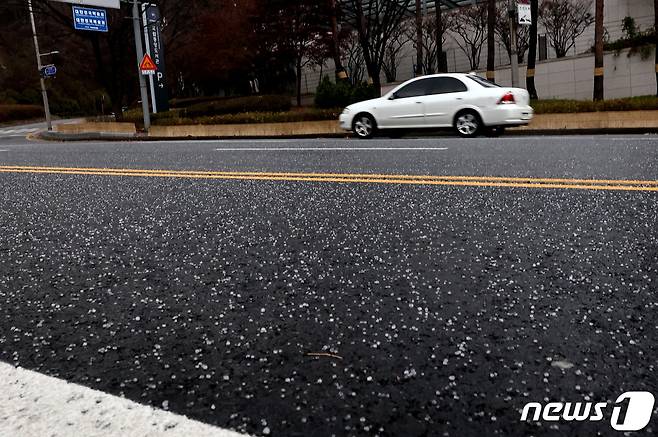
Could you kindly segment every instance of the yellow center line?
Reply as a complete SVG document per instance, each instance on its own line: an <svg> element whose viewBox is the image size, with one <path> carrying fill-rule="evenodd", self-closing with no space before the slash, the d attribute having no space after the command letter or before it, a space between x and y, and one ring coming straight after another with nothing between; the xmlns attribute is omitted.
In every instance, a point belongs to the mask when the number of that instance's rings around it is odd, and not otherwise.
<svg viewBox="0 0 658 437"><path fill-rule="evenodd" d="M387 174L331 173L258 172L236 172L193 170L168 170L104 168L14 166L0 166L0 173L72 174L81 175L184 178L195 179L255 180L360 183L465 186L530 188L552 188L631 191L658 191L658 181L653 180L570 179L560 178L505 177L489 176L444 176L422 175Z"/></svg>

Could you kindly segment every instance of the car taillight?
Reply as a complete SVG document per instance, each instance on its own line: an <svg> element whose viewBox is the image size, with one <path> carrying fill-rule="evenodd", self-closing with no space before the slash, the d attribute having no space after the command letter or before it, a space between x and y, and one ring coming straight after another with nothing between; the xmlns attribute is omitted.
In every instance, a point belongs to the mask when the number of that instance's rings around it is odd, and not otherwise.
<svg viewBox="0 0 658 437"><path fill-rule="evenodd" d="M499 104L512 104L516 103L515 100L514 96L512 92L507 92L506 94L502 96L498 103Z"/></svg>

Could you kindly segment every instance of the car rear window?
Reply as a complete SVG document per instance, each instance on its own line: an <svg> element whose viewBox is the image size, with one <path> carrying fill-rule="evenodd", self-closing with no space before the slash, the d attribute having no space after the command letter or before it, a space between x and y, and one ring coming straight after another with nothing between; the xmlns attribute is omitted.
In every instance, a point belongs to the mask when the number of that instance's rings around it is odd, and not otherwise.
<svg viewBox="0 0 658 437"><path fill-rule="evenodd" d="M436 77L430 79L430 89L428 90L428 94L440 94L461 92L465 92L468 90L465 84L461 80L451 77Z"/></svg>
<svg viewBox="0 0 658 437"><path fill-rule="evenodd" d="M500 86L493 82L478 76L474 75L467 75L468 78L473 81L476 82L482 86L486 88L491 88L500 87Z"/></svg>

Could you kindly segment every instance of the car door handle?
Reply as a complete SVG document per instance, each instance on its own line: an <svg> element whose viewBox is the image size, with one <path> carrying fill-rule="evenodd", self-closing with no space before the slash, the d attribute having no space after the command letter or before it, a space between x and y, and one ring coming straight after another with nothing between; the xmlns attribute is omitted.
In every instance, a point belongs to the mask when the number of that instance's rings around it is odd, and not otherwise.
<svg viewBox="0 0 658 437"><path fill-rule="evenodd" d="M417 104L422 104L422 102L416 101L418 102L414 102Z"/></svg>
<svg viewBox="0 0 658 437"><path fill-rule="evenodd" d="M456 100L462 100L464 99L460 97L456 97Z"/></svg>

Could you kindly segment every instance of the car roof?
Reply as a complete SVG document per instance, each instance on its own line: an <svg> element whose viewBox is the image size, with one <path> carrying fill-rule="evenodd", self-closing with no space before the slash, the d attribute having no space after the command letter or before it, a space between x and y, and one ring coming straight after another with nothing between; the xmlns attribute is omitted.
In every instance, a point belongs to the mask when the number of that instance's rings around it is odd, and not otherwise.
<svg viewBox="0 0 658 437"><path fill-rule="evenodd" d="M436 74L432 74L420 76L408 80L405 82L409 82L421 79L437 77L464 77L477 75L474 73L438 73Z"/></svg>

